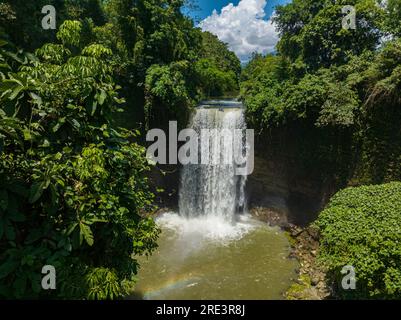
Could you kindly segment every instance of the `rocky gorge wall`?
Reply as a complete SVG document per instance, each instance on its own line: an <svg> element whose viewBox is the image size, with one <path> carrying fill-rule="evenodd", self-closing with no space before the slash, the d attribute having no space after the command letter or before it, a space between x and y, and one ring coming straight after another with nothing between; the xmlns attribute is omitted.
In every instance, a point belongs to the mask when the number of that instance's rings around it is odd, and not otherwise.
<svg viewBox="0 0 401 320"><path fill-rule="evenodd" d="M329 199L336 190L335 183L328 178L323 176L320 171L315 168L307 166L299 156L301 151L298 145L290 140L286 134L278 130L271 133L267 136L259 136L256 140L255 153L255 166L253 174L249 176L247 184L248 205L250 209L259 207L271 209L280 213L285 214L288 221L293 224L304 226L315 220L319 212L326 204Z"/></svg>

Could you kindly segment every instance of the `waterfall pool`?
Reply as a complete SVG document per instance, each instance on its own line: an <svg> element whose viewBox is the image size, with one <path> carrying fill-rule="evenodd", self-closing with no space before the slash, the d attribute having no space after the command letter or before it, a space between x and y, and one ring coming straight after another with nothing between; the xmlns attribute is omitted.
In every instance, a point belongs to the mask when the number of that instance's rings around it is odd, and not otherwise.
<svg viewBox="0 0 401 320"><path fill-rule="evenodd" d="M296 276L295 270L298 262L289 258L290 248L287 238L280 229L270 227L245 215L239 217L236 222L229 223L225 220L213 217L188 219L173 213L167 213L156 220L162 230L158 248L150 258L139 258L141 266L139 273L139 279L133 297L142 299L163 300L209 299L214 300L230 299L234 300L249 299L261 300L278 299L284 299L283 294L288 288Z"/></svg>

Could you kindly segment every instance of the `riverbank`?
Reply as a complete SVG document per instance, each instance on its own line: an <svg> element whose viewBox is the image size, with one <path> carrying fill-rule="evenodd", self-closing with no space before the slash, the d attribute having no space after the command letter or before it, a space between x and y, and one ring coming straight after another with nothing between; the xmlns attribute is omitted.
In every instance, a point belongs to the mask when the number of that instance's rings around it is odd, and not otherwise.
<svg viewBox="0 0 401 320"><path fill-rule="evenodd" d="M291 237L292 251L292 255L299 261L300 267L298 271L298 277L297 281L293 283L286 293L286 298L290 300L322 300L329 299L331 295L331 291L326 282L326 274L324 268L318 263L317 258L319 250L319 235L317 230L312 227L303 228L292 226L288 232L289 236Z"/></svg>

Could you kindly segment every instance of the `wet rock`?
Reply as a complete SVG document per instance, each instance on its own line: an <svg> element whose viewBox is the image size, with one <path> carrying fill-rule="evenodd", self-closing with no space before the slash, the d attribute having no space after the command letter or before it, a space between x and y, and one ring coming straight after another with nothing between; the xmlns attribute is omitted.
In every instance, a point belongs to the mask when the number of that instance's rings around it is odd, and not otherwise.
<svg viewBox="0 0 401 320"><path fill-rule="evenodd" d="M309 235L313 240L318 241L319 241L320 235L320 233L318 229L314 227L310 227L306 229L308 230L307 231Z"/></svg>
<svg viewBox="0 0 401 320"><path fill-rule="evenodd" d="M301 227L291 224L290 223L286 229L286 231L288 231L292 237L296 238L297 237L304 231Z"/></svg>
<svg viewBox="0 0 401 320"><path fill-rule="evenodd" d="M311 285L313 286L317 286L319 282L319 279L315 277L311 279Z"/></svg>
<svg viewBox="0 0 401 320"><path fill-rule="evenodd" d="M287 228L288 226L288 221L286 212L278 210L273 208L255 207L250 210L250 214L259 220L268 224L273 227L277 226L283 228Z"/></svg>

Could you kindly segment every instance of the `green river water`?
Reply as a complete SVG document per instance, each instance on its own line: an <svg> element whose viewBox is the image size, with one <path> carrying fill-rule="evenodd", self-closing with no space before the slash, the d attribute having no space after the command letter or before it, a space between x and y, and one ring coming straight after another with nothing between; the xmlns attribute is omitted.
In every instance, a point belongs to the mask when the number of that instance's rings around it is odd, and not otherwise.
<svg viewBox="0 0 401 320"><path fill-rule="evenodd" d="M201 222L192 221L193 227L188 233L183 232L183 228L188 228L177 223L181 218L172 215L162 218L160 224L163 231L159 240L160 246L152 257L141 259L141 270L139 274L139 280L135 292L135 296L144 299L166 300L173 299L183 300L188 299L254 299L258 300L273 299L284 299L283 294L288 288L295 277L296 261L288 258L290 251L289 243L283 232L276 228L272 228L248 218L238 226L226 232L234 235L227 240L227 234L222 238L209 235L204 236L205 229ZM169 219L175 221L169 224ZM215 226L217 223L209 222Z"/></svg>

